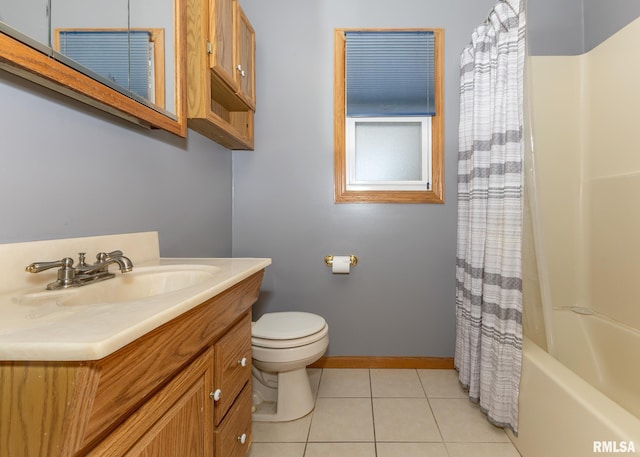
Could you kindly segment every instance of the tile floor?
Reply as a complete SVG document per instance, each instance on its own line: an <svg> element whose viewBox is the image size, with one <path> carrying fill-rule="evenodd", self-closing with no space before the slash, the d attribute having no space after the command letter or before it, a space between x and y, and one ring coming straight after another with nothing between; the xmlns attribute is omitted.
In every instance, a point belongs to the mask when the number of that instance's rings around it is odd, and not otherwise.
<svg viewBox="0 0 640 457"><path fill-rule="evenodd" d="M247 457L520 457L503 430L492 426L459 386L455 370L375 369L309 369L310 378L317 397L315 411L298 420L282 423L253 422L253 443Z"/></svg>

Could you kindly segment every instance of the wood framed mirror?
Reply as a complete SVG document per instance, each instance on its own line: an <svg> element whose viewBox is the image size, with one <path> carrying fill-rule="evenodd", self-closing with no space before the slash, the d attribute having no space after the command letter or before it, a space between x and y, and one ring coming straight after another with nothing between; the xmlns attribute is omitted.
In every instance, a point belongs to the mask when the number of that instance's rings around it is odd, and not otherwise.
<svg viewBox="0 0 640 457"><path fill-rule="evenodd" d="M0 0L0 68L72 98L144 127L162 129L182 137L186 137L185 70L185 45L186 41L185 0L165 0L165 5L152 0L122 0L115 2L74 1L57 3L53 0L38 0L38 4ZM124 71L126 84L116 78L113 71L96 68L70 51L78 42L80 36L85 50L90 35L108 35L111 41L117 36L125 43L124 60L128 66ZM142 90L136 90L131 83L132 66L131 47L134 36L149 32L148 62L143 62L142 68L149 67L149 79L141 84ZM116 3L123 5L123 10L113 14L101 11L97 7ZM105 55L103 50L90 48L85 54ZM37 10L33 28L29 22Z"/></svg>

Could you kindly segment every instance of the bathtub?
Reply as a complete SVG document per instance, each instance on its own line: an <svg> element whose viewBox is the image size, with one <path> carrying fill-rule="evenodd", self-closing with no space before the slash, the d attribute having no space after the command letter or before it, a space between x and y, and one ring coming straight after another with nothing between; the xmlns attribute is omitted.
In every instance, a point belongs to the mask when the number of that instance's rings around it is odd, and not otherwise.
<svg viewBox="0 0 640 457"><path fill-rule="evenodd" d="M519 433L517 437L509 435L523 457L581 457L605 454L640 455L640 332L595 314L583 314L567 309L553 311L555 358L526 337L524 341L519 406Z"/></svg>

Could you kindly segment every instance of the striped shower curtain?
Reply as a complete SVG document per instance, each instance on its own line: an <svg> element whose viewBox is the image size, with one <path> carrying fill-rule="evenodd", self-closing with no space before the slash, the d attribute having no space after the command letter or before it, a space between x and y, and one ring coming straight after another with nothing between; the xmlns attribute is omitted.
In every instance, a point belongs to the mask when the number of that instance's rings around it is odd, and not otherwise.
<svg viewBox="0 0 640 457"><path fill-rule="evenodd" d="M469 398L477 403L494 425L511 428L517 434L518 402L522 349L522 298L521 243L523 207L523 80L525 49L525 0L504 0L497 3L486 21L473 32L471 42L461 53L460 109L458 175L458 225L456 271L456 335L455 364L461 384L469 391Z"/></svg>

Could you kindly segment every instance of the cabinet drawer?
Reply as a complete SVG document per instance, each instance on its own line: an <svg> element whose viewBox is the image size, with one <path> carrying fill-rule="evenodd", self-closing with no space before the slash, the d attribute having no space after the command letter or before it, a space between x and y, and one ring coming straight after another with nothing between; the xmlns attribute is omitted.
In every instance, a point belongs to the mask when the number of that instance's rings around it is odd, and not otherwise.
<svg viewBox="0 0 640 457"><path fill-rule="evenodd" d="M252 402L251 387L249 382L244 388L220 427L214 432L214 455L217 457L244 457L248 451L249 446L251 442L251 406Z"/></svg>
<svg viewBox="0 0 640 457"><path fill-rule="evenodd" d="M215 356L214 383L214 392L218 391L219 399L215 401L214 410L214 425L219 425L236 398L250 378L251 374L251 314L247 313L229 332L214 345Z"/></svg>

